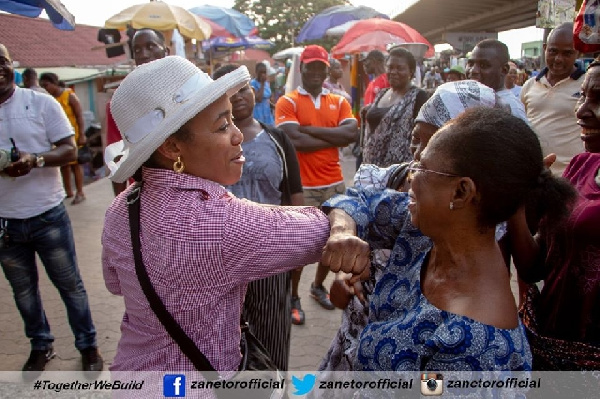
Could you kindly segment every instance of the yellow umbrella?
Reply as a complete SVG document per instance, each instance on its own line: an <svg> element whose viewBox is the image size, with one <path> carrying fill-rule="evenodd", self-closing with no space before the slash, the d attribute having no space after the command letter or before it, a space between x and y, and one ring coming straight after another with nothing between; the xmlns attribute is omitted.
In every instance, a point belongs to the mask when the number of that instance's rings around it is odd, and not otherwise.
<svg viewBox="0 0 600 399"><path fill-rule="evenodd" d="M105 28L120 29L125 29L130 24L134 29L149 28L161 31L167 31L177 28L182 35L189 38L200 40L204 40L209 38L212 32L210 25L204 20L181 7L170 5L161 1L150 1L150 2L129 7L108 19L105 23Z"/></svg>

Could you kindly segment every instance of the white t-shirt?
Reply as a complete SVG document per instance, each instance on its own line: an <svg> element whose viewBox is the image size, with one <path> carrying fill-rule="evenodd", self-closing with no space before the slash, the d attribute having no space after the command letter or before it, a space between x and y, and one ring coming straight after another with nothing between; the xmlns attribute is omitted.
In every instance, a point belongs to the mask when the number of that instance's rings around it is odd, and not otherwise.
<svg viewBox="0 0 600 399"><path fill-rule="evenodd" d="M514 95L512 91L508 89L503 90L495 92L499 98L500 103L510 107L511 114L525 121L530 125L530 123L527 117L524 105L519 98Z"/></svg>
<svg viewBox="0 0 600 399"><path fill-rule="evenodd" d="M10 150L11 146L10 138L13 138L18 149L30 153L43 153L52 149L52 144L70 136L74 135L74 131L63 110L59 103L50 95L27 89L17 87L11 97L0 105L0 148ZM0 177L0 217L6 218L23 219L33 217L47 211L60 204L65 196L59 167L33 168L30 173L15 179Z"/></svg>

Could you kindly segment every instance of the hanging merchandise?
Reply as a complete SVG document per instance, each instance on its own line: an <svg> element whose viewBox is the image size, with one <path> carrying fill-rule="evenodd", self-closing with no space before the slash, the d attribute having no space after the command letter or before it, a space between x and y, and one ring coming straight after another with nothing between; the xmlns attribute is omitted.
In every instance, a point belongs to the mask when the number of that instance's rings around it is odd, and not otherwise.
<svg viewBox="0 0 600 399"><path fill-rule="evenodd" d="M575 19L573 35L574 43L574 47L579 51L583 53L588 53L600 51L600 1L596 0L585 0L582 4L580 9Z"/></svg>

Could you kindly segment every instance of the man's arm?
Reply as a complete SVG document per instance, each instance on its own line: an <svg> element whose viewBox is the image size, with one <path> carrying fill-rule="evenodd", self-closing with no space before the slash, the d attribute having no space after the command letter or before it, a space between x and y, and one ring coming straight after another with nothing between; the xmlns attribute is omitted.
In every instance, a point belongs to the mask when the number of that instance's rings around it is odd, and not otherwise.
<svg viewBox="0 0 600 399"><path fill-rule="evenodd" d="M49 151L37 155L44 157L45 167L58 166L62 166L74 161L77 159L77 153L74 136L70 136L53 143L55 147ZM13 163L3 171L8 175L12 177L17 177L27 175L35 165L36 161L36 157L32 154L27 152L21 151L19 160Z"/></svg>
<svg viewBox="0 0 600 399"><path fill-rule="evenodd" d="M300 126L299 131L307 134L314 138L326 141L330 144L329 147L343 147L355 142L358 138L358 130L357 121L354 119L348 119L339 126L330 128L311 126Z"/></svg>
<svg viewBox="0 0 600 399"><path fill-rule="evenodd" d="M282 130L287 134L297 151L304 152L311 152L335 146L329 142L312 136L300 130L300 125L293 123L286 123L278 126Z"/></svg>

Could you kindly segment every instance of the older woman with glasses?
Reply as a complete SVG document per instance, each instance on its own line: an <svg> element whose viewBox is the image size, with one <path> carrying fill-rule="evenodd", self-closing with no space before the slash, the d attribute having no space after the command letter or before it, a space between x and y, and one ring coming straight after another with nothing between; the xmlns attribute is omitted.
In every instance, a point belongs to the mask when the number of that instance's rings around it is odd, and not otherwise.
<svg viewBox="0 0 600 399"><path fill-rule="evenodd" d="M526 123L500 109L478 108L466 111L436 132L420 155L419 163L410 166L412 177L408 194L390 190L368 189L348 189L347 195L335 197L324 205L332 208L330 215L333 225L345 225L349 234L355 233L370 244L372 250L391 249L390 261L377 279L374 291L370 298L369 323L362 332L353 365L356 370L476 370L483 371L506 370L531 370L531 354L523 326L520 322L504 259L496 241L495 226L508 218L542 186L555 187L565 183L549 175L543 164L541 147L536 135ZM331 238L325 248L323 259L324 264L342 263L356 256L339 235Z"/></svg>
<svg viewBox="0 0 600 399"><path fill-rule="evenodd" d="M367 301L373 292L374 286L388 264L391 249L380 248L372 250L371 278L353 287L349 286L347 277L339 273L331 288L331 299L334 304L344 310L340 329L331 344L329 351L320 366L320 370L340 371L353 369L353 363L360 333L368 322L369 308ZM478 107L496 107L497 99L494 90L476 81L465 80L445 84L437 88L435 92L420 109L412 135L411 150L416 160L420 159L421 153L428 143L430 138L441 126L467 109ZM386 168L370 164L362 164L354 177L354 186L359 189L368 187L377 189L392 188L404 192L408 191L407 177L411 169L415 171L418 167L413 160L411 163L396 164ZM420 237L409 237L406 245L411 245L413 239L417 244L421 241ZM506 229L499 229L500 233Z"/></svg>

